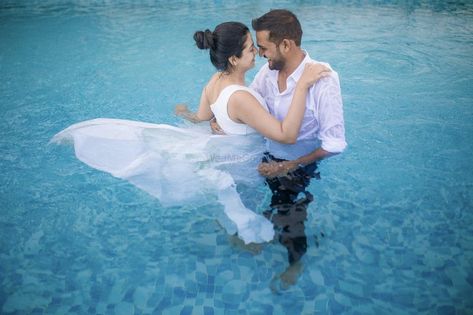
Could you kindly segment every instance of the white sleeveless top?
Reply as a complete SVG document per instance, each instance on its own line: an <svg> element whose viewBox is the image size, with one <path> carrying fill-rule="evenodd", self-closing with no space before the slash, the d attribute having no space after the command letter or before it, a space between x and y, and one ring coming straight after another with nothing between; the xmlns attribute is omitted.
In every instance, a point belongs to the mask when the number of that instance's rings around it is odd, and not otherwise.
<svg viewBox="0 0 473 315"><path fill-rule="evenodd" d="M229 85L222 90L217 99L210 107L218 123L224 132L228 135L245 135L255 133L257 131L246 124L234 122L228 115L228 102L231 95L235 92L241 90L247 91L254 96L265 110L268 111L264 100L258 93L251 89L245 86L237 85Z"/></svg>

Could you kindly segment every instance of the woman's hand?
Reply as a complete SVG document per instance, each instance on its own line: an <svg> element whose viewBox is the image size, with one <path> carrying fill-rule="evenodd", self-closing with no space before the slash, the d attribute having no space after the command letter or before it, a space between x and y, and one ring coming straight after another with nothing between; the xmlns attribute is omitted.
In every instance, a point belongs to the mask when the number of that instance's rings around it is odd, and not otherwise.
<svg viewBox="0 0 473 315"><path fill-rule="evenodd" d="M193 123L197 123L201 121L197 115L189 110L186 104L177 104L175 107L175 113L176 115L185 119Z"/></svg>
<svg viewBox="0 0 473 315"><path fill-rule="evenodd" d="M175 107L175 114L178 116L184 116L185 113L189 113L189 111L187 105L183 104L177 104Z"/></svg>
<svg viewBox="0 0 473 315"><path fill-rule="evenodd" d="M310 62L305 64L303 73L300 78L298 82L298 84L302 84L304 87L308 88L314 84L321 78L327 76L331 71L329 68L319 63L316 63Z"/></svg>

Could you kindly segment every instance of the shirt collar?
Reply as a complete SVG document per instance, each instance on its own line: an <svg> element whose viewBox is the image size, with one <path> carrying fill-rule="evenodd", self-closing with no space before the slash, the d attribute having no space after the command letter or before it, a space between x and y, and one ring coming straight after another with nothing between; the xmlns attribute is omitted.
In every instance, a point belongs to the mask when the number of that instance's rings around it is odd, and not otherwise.
<svg viewBox="0 0 473 315"><path fill-rule="evenodd" d="M294 82L296 82L299 80L303 73L305 64L311 61L311 59L307 51L305 50L303 50L303 51L305 55L304 59L302 61L292 74L287 78L291 80Z"/></svg>

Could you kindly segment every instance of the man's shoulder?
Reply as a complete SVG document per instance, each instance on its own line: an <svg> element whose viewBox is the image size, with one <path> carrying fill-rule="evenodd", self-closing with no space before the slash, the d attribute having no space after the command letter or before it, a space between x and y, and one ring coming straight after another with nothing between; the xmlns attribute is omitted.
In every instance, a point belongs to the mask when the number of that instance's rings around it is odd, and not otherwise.
<svg viewBox="0 0 473 315"><path fill-rule="evenodd" d="M331 70L331 74L332 74L338 78L338 74L333 68L330 64L330 63L323 61L315 60L309 57L308 62L311 62L324 65L325 66Z"/></svg>
<svg viewBox="0 0 473 315"><path fill-rule="evenodd" d="M313 62L324 65L324 66L328 67L331 71L331 76L336 77L338 79L339 76L338 75L337 71L335 71L331 65L330 64L330 63L323 61L313 60Z"/></svg>
<svg viewBox="0 0 473 315"><path fill-rule="evenodd" d="M339 86L340 86L339 75L332 67L328 62L325 62L316 60L312 60L312 62L313 62L324 65L324 66L328 67L331 71L329 75L325 77L320 79L315 86L316 87L332 86L334 85Z"/></svg>

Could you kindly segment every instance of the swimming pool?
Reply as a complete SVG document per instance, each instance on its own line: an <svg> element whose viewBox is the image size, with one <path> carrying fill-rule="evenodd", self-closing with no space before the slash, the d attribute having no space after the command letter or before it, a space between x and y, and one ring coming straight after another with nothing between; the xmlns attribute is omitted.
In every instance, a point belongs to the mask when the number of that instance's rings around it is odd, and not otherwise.
<svg viewBox="0 0 473 315"><path fill-rule="evenodd" d="M473 270L473 173L471 169L473 148L473 5L459 1L361 3L353 1L330 2L214 1L139 2L3 1L0 5L0 172L0 305L2 314L312 314L472 314ZM314 181L309 188L316 200L310 204L305 229L309 247L302 261L304 268L295 286L272 289L272 283L287 268L287 251L278 243L268 244L253 252L238 247L215 222L215 213L222 210L211 200L200 206L162 207L157 200L127 183L83 165L74 158L71 148L47 145L52 135L73 123L97 117L107 117L176 124L180 121L171 113L175 104L183 101L195 106L202 86L213 71L206 54L193 46L192 33L230 19L247 23L273 7L285 7L296 12L304 28L303 45L313 58L329 62L340 74L349 147L345 153L321 164L322 181Z"/></svg>

